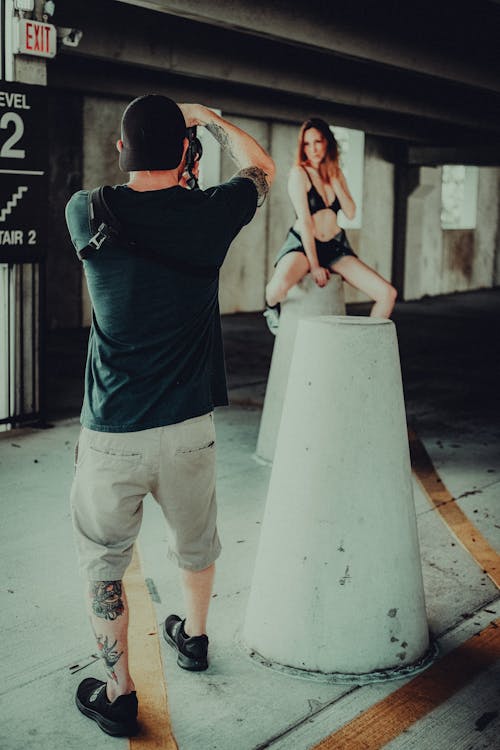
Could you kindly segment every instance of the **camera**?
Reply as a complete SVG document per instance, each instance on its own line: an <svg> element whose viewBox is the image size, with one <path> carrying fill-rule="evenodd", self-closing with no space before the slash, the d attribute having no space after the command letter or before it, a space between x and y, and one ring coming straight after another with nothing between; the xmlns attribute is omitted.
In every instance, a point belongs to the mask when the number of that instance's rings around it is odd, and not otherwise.
<svg viewBox="0 0 500 750"><path fill-rule="evenodd" d="M189 175L187 182L188 187L191 189L199 189L198 181L193 171L195 163L201 159L203 152L201 141L197 137L197 126L193 126L186 129L186 136L188 139L188 147L186 153L186 169Z"/></svg>

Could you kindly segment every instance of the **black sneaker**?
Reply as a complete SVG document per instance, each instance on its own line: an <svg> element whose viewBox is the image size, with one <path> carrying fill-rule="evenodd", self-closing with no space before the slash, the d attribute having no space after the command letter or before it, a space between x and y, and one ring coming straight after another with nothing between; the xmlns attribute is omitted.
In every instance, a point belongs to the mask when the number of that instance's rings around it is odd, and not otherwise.
<svg viewBox="0 0 500 750"><path fill-rule="evenodd" d="M279 328L280 310L280 305L279 303L275 306L271 307L267 304L263 315L266 320L269 329L272 334L276 336Z"/></svg>
<svg viewBox="0 0 500 750"><path fill-rule="evenodd" d="M184 630L184 626L185 620L174 614L167 617L163 625L163 636L166 642L178 652L177 663L181 668L191 671L205 671L208 667L208 661L207 657L209 638L205 635L189 637Z"/></svg>
<svg viewBox="0 0 500 750"><path fill-rule="evenodd" d="M111 703L108 699L106 693L106 683L94 678L86 678L78 686L75 699L78 709L86 716L95 721L104 732L110 735L128 737L137 734L139 728L137 721L138 703L135 690L129 694L120 696Z"/></svg>

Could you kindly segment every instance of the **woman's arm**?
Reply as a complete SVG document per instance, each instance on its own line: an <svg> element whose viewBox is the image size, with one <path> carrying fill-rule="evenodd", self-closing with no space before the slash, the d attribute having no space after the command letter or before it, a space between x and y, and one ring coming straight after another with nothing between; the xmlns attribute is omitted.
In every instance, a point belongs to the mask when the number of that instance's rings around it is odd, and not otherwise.
<svg viewBox="0 0 500 750"><path fill-rule="evenodd" d="M187 128L196 125L205 126L233 160L243 176L252 180L256 186L259 197L259 203L264 199L274 178L275 168L273 160L261 145L247 133L221 117L210 109L200 104L178 104L185 118Z"/></svg>
<svg viewBox="0 0 500 750"><path fill-rule="evenodd" d="M337 176L332 181L332 185L339 200L341 208L347 219L351 220L354 218L356 210L356 206L348 187L343 173L339 166Z"/></svg>
<svg viewBox="0 0 500 750"><path fill-rule="evenodd" d="M288 184L288 192L298 218L302 242L310 267L311 273L318 286L323 286L327 283L329 276L328 271L320 266L317 255L313 221L309 208L307 197L308 182L302 168L295 166L291 168Z"/></svg>

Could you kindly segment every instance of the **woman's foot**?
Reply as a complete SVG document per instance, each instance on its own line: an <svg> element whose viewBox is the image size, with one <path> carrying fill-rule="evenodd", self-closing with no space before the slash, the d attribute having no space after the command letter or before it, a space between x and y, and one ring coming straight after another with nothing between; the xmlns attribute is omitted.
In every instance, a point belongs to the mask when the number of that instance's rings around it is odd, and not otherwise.
<svg viewBox="0 0 500 750"><path fill-rule="evenodd" d="M280 310L280 303L278 303L274 306L270 306L266 304L265 312L264 310L263 315L265 317L268 327L271 333L276 336L279 328Z"/></svg>

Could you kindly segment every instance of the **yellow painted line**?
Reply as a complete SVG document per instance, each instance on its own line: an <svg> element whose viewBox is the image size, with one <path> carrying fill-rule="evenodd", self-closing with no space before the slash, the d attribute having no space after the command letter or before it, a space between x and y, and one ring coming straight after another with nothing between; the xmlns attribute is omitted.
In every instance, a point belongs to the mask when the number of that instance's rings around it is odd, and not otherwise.
<svg viewBox="0 0 500 750"><path fill-rule="evenodd" d="M431 459L422 443L414 431L409 430L410 451L413 471L419 483L428 499L460 542L499 589L500 587L500 556L460 508L455 499L447 489L435 469Z"/></svg>
<svg viewBox="0 0 500 750"><path fill-rule="evenodd" d="M139 735L129 739L130 750L178 750L171 726L168 708L167 691L163 667L156 615L152 601L144 580L139 555L135 544L133 558L124 578L124 582L129 608L129 667L135 683L139 701L139 719L141 730Z"/></svg>
<svg viewBox="0 0 500 750"><path fill-rule="evenodd" d="M378 750L397 737L406 729L450 698L478 675L500 658L500 619L479 633L448 654L424 672L315 746L312 750Z"/></svg>

